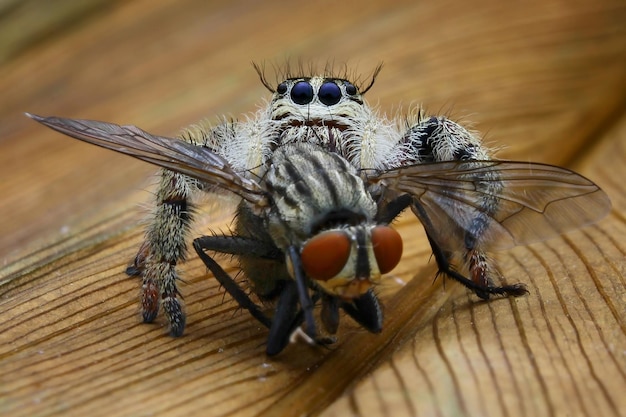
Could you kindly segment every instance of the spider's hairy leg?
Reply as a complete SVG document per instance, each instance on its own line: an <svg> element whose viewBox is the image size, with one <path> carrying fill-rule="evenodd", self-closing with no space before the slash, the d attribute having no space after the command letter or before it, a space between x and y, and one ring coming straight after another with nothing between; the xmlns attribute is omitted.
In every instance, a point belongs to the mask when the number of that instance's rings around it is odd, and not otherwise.
<svg viewBox="0 0 626 417"><path fill-rule="evenodd" d="M490 160L490 153L483 145L477 133L469 130L444 116L425 116L420 108L404 135L403 142L407 149L408 157L412 163L421 163L462 160Z"/></svg>
<svg viewBox="0 0 626 417"><path fill-rule="evenodd" d="M176 266L178 262L186 260L187 248L187 239L192 221L193 206L190 199L202 189L202 184L190 177L167 169L162 169L155 197L155 205L145 234L145 238L132 264L126 271L130 275L139 275L143 279L141 300L143 321L149 323L155 320L160 306L162 307L170 327L170 334L176 337L181 336L184 331L186 317L183 310L182 297L176 285L179 278ZM219 149L223 138L215 132L225 131L203 125L189 127L179 138L194 145Z"/></svg>
<svg viewBox="0 0 626 417"><path fill-rule="evenodd" d="M434 253L440 272L455 279L474 291L481 299L488 299L490 294L498 294L510 296L520 296L527 292L523 284L517 284L499 287L494 285L492 277L499 274L494 263L487 256L481 246L481 239L492 221L491 217L498 211L498 195L502 187L495 172L478 173L466 179L475 185L476 204L474 216L468 224L463 225L462 237L463 258L467 264L470 279L451 268L453 253L442 250L435 232L438 228L431 223L428 215L416 200L412 206L413 211L422 221L427 230L428 238ZM487 160L491 159L489 151L484 147L478 135L455 122L443 116L424 117L420 111L415 123L405 133L403 142L407 149L408 159L414 163L427 163L431 162Z"/></svg>
<svg viewBox="0 0 626 417"><path fill-rule="evenodd" d="M179 291L177 287L177 282L179 278L176 268L177 262L185 260L187 251L186 240L192 219L189 199L196 186L196 181L184 175L165 169L161 171L159 186L156 196L156 205L149 225L147 229L145 239L133 264L126 272L133 274L141 273L143 279L141 300L142 306L142 313L144 322L152 322L156 317L160 303L170 326L170 332L172 336L182 336L185 325L185 316Z"/></svg>

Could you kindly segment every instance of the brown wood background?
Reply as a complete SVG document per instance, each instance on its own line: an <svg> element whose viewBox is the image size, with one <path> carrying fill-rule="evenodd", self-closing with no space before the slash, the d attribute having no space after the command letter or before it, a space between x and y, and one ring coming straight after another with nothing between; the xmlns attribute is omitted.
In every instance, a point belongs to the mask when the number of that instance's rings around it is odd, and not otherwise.
<svg viewBox="0 0 626 417"><path fill-rule="evenodd" d="M1 2L0 18L0 414L15 416L223 416L228 415L613 416L626 415L626 3L622 0L577 1L541 0L502 2L496 0L395 2L166 1L90 2L22 0ZM154 167L57 135L22 116L23 111L132 124L158 134L174 135L179 128L201 118L248 113L267 95L249 62L282 62L287 57L344 60L366 75L381 60L386 66L367 98L387 113L421 102L431 111L471 121L506 158L549 162L573 167L598 182L614 200L611 214L597 225L542 243L501 253L500 260L510 282L526 282L531 293L523 298L482 303L453 282L432 284L435 268L420 226L408 215L397 225L405 240L406 252L395 274L406 286L391 278L383 287L386 316L384 333L371 336L344 319L339 344L329 351L295 344L274 360L263 355L267 332L228 298L195 258L184 265L188 328L183 339L167 338L162 324L141 325L138 310L139 281L122 273L142 237L141 223L151 199ZM224 214L196 226L197 234L227 225Z"/></svg>

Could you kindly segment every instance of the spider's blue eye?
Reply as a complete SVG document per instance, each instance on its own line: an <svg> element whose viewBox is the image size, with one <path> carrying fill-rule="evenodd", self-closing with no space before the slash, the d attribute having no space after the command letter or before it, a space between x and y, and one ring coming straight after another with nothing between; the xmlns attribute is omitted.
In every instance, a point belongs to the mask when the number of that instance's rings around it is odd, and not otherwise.
<svg viewBox="0 0 626 417"><path fill-rule="evenodd" d="M318 95L320 101L325 105L330 106L336 104L340 101L342 95L341 90L337 84L331 81L329 81L322 84L319 90Z"/></svg>
<svg viewBox="0 0 626 417"><path fill-rule="evenodd" d="M345 84L346 92L347 94L352 96L357 94L357 90L355 86L351 83L346 81Z"/></svg>
<svg viewBox="0 0 626 417"><path fill-rule="evenodd" d="M310 103L313 99L313 88L307 81L301 81L292 86L291 93L291 97L293 101L297 104L302 105Z"/></svg>
<svg viewBox="0 0 626 417"><path fill-rule="evenodd" d="M277 93L282 95L283 94L287 92L287 85L284 81L277 86L276 91Z"/></svg>

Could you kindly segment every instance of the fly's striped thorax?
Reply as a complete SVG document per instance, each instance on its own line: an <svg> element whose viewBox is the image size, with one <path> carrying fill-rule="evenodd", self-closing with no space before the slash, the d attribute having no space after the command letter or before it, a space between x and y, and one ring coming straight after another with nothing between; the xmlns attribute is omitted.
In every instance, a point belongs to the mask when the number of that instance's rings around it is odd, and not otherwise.
<svg viewBox="0 0 626 417"><path fill-rule="evenodd" d="M355 168L343 158L318 146L305 143L283 145L277 149L264 179L264 184L273 202L268 218L271 234L277 244L285 247L290 243L302 242L322 229L342 225L352 225L365 222L372 222L376 212L376 205L367 191L363 182Z"/></svg>

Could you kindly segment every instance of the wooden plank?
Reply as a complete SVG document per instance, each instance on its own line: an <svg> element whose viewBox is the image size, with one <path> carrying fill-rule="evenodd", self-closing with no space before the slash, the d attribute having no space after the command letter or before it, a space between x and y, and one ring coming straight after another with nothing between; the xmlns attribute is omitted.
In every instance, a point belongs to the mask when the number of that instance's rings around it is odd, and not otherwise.
<svg viewBox="0 0 626 417"><path fill-rule="evenodd" d="M619 0L570 5L551 0L509 5L484 0L470 4L454 2L372 2L356 7L347 3L327 2L285 6L283 2L120 2L13 55L0 69L0 257L3 267L0 273L0 412L9 415L216 415L299 414L436 415L619 415L626 386L624 236L624 136L623 119L626 85L626 6ZM260 98L268 96L249 66L250 61L280 62L287 56L348 60L366 74L382 60L386 66L367 98L389 114L417 99L432 111L475 122L504 158L573 164L607 189L615 205L610 217L598 225L555 240L507 252L500 259L509 280L527 282L532 294L521 299L479 303L454 283L431 285L435 269L419 225L408 216L397 224L408 248L395 274L408 284L385 283L385 331L371 336L344 320L339 344L332 351L292 345L275 360L263 354L266 331L237 309L195 258L183 266L188 329L183 339L167 338L161 325L143 325L138 316L138 281L122 274L142 237L140 222L151 199L152 167L64 138L23 118L22 111L136 124L152 132L171 136L180 127L206 116L252 112ZM196 225L198 233L226 227L227 212Z"/></svg>

